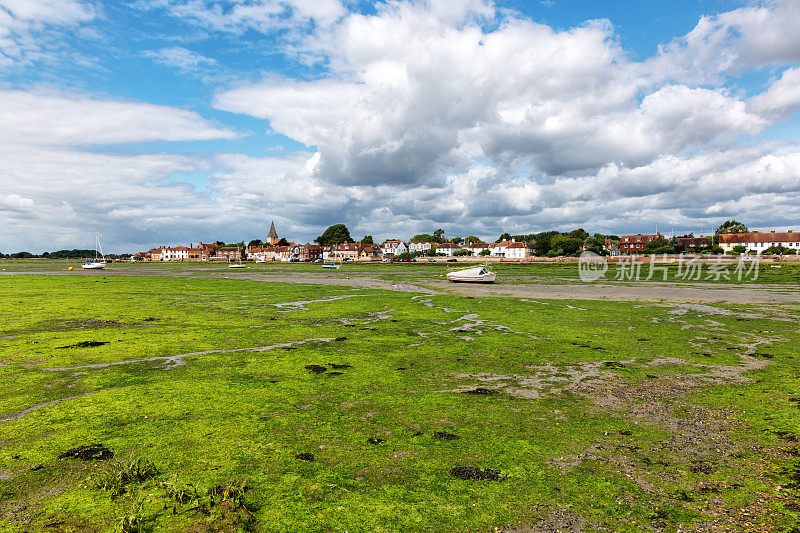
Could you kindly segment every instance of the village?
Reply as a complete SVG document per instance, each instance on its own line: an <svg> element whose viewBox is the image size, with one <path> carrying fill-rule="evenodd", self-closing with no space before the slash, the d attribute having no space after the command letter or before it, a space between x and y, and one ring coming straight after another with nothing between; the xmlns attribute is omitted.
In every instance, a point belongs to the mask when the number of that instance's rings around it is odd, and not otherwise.
<svg viewBox="0 0 800 533"><path fill-rule="evenodd" d="M265 241L255 240L248 244L226 245L220 241L191 243L187 246L155 246L148 251L134 254L132 260L149 262L198 261L223 262L243 261L268 262L321 262L432 261L456 261L460 258L494 261L529 261L538 258L553 258L574 257L587 250L606 256L665 254L742 255L796 255L800 249L800 232L750 231L741 224L727 228L724 223L713 236L687 234L680 236L665 236L660 233L611 236L596 234L592 236L581 229L568 233L546 232L538 240L525 236L514 237L505 233L494 243L482 242L476 238L456 239L452 242L412 239L408 242L392 238L379 244L371 243L371 238L356 242L344 242L328 245L290 242L279 236L272 221ZM551 245L559 235L563 237L559 243Z"/></svg>

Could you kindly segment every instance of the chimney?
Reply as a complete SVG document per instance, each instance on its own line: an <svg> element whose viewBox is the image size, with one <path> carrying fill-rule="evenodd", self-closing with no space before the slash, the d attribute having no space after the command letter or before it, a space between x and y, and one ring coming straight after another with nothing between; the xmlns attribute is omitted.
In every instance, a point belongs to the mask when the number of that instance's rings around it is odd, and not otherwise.
<svg viewBox="0 0 800 533"><path fill-rule="evenodd" d="M771 233L775 233L775 230L773 229L772 228Z"/></svg>
<svg viewBox="0 0 800 533"><path fill-rule="evenodd" d="M787 232L788 233L793 233L793 230L792 229L788 229Z"/></svg>
<svg viewBox="0 0 800 533"><path fill-rule="evenodd" d="M756 230L755 230L751 233L756 234L760 233Z"/></svg>

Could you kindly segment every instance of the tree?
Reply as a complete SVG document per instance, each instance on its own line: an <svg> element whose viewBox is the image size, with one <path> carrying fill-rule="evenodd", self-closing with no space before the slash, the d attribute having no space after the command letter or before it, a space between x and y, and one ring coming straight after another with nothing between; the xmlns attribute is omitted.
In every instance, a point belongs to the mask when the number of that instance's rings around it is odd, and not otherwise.
<svg viewBox="0 0 800 533"><path fill-rule="evenodd" d="M737 254L742 254L746 252L748 248L744 245L737 245L732 248L732 251L736 253Z"/></svg>
<svg viewBox="0 0 800 533"><path fill-rule="evenodd" d="M413 243L430 242L442 242L432 235L428 234L419 234L414 236L409 241Z"/></svg>
<svg viewBox="0 0 800 533"><path fill-rule="evenodd" d="M498 243L504 241L509 240L513 237L509 234L511 233L504 233L500 235L500 237L494 242Z"/></svg>
<svg viewBox="0 0 800 533"><path fill-rule="evenodd" d="M324 246L328 246L351 242L353 242L348 229L344 224L336 224L326 229L325 232L314 240L317 244Z"/></svg>
<svg viewBox="0 0 800 533"><path fill-rule="evenodd" d="M662 237L657 238L652 240L645 244L642 251L645 254L654 254L675 253L675 250L666 239Z"/></svg>
<svg viewBox="0 0 800 533"><path fill-rule="evenodd" d="M361 244L374 244L373 236L371 235L367 235L361 240Z"/></svg>
<svg viewBox="0 0 800 533"><path fill-rule="evenodd" d="M480 256L487 256L491 254L491 253L490 249L486 248L479 253Z"/></svg>
<svg viewBox="0 0 800 533"><path fill-rule="evenodd" d="M582 228L578 228L578 229L572 231L567 234L567 237L580 239L582 241L590 237L589 233L587 232Z"/></svg>
<svg viewBox="0 0 800 533"><path fill-rule="evenodd" d="M255 240L251 240L248 244L249 247L262 246L263 242L259 239L253 239Z"/></svg>
<svg viewBox="0 0 800 533"><path fill-rule="evenodd" d="M452 237L454 238L450 239L450 242L454 244L458 244L461 240L461 238L459 237Z"/></svg>
<svg viewBox="0 0 800 533"><path fill-rule="evenodd" d="M433 232L434 241L437 242L443 242L443 239L445 232L443 229L439 228Z"/></svg>
<svg viewBox="0 0 800 533"><path fill-rule="evenodd" d="M281 238L276 244L275 242L275 246L288 246L291 244L285 238Z"/></svg>
<svg viewBox="0 0 800 533"><path fill-rule="evenodd" d="M748 233L749 231L747 227L742 223L735 220L727 220L716 229L715 234L716 235L723 233L727 234L738 233Z"/></svg>
<svg viewBox="0 0 800 533"><path fill-rule="evenodd" d="M578 252L584 240L576 237L571 237L567 234L560 234L552 238L550 242L550 251L556 250L557 255L571 255Z"/></svg>
<svg viewBox="0 0 800 533"><path fill-rule="evenodd" d="M472 244L477 242L481 242L481 240L476 236L469 236L464 239L464 241L468 244Z"/></svg>
<svg viewBox="0 0 800 533"><path fill-rule="evenodd" d="M466 249L460 249L453 253L454 256L467 256L471 255L470 251Z"/></svg>

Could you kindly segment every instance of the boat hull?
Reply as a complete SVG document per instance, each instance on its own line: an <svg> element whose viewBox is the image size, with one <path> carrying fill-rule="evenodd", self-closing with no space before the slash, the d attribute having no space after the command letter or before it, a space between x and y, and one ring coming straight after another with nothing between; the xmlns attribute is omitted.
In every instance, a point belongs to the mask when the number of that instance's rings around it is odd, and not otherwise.
<svg viewBox="0 0 800 533"><path fill-rule="evenodd" d="M480 275L462 275L458 272L452 272L447 274L447 279L452 282L471 283L493 283L496 279L496 273L491 273Z"/></svg>
<svg viewBox="0 0 800 533"><path fill-rule="evenodd" d="M92 262L91 263L87 263L80 265L85 269L106 269L107 267L105 262Z"/></svg>

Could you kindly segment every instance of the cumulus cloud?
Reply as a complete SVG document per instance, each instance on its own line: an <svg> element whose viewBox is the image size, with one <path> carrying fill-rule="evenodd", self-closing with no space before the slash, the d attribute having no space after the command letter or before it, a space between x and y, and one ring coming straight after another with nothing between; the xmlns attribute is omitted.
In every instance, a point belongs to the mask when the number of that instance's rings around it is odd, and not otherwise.
<svg viewBox="0 0 800 533"><path fill-rule="evenodd" d="M0 169L0 236L8 246L25 224L42 247L55 248L47 239L73 243L94 232L88 225L102 224L118 243L185 242L202 238L241 239L274 218L282 235L308 241L331 223L346 222L355 236L402 237L441 226L453 234L495 237L503 231L524 233L581 226L601 232L642 231L674 225L681 231L713 226L722 218L740 217L755 226L800 216L800 149L792 142L766 142L759 136L775 121L791 117L800 106L795 1L762 2L702 19L692 31L663 46L654 57L634 62L608 20L593 20L569 29L555 29L481 0L416 0L379 3L372 14L347 13L339 1L307 2L284 0L161 0L148 3L205 30L235 37L247 31L282 34L278 39L295 53L320 60L312 77L266 74L263 80L220 88L213 99L215 108L263 119L270 129L308 146L308 151L261 158L242 154L183 154L100 152L90 145L234 138L237 132L183 109L83 96L16 91L0 91L0 115L9 143L0 147L8 168ZM185 48L175 46L144 52L146 56L194 77L225 66ZM736 74L765 66L785 69L765 92L746 98L734 84ZM199 189L181 175L201 172L208 179L208 189ZM57 234L44 229L64 226Z"/></svg>
<svg viewBox="0 0 800 533"><path fill-rule="evenodd" d="M800 68L790 68L785 71L780 78L771 85L768 90L751 98L748 103L753 112L773 120L784 118L800 109Z"/></svg>
<svg viewBox="0 0 800 533"><path fill-rule="evenodd" d="M117 244L143 241L142 236L152 237L162 226L171 232L170 225L158 226L151 217L134 216L143 211L198 220L212 212L213 199L184 183L159 184L166 176L208 168L207 159L196 155L140 154L119 150L113 153L95 150L92 145L102 145L151 141L184 141L233 138L237 132L205 120L196 113L164 106L80 96L5 90L0 92L0 121L3 125L3 141L0 145L0 239L5 251L25 248L50 249L62 246L77 246L96 230L105 233ZM185 223L170 219L177 229L185 227Z"/></svg>
<svg viewBox="0 0 800 533"><path fill-rule="evenodd" d="M231 129L211 123L194 112L174 108L143 103L93 98L85 96L68 97L57 94L38 93L18 90L0 90L0 115L3 125L3 141L8 145L74 145L111 144L160 140L168 141L234 138L237 134Z"/></svg>
<svg viewBox="0 0 800 533"><path fill-rule="evenodd" d="M659 54L650 60L646 65L656 79L687 80L705 82L718 81L724 73L740 73L747 68L800 61L800 33L796 31L800 23L800 4L795 0L772 0L711 16L704 16L691 32L660 47Z"/></svg>
<svg viewBox="0 0 800 533"><path fill-rule="evenodd" d="M307 24L330 25L347 12L339 0L315 0L310 2L303 0L234 0L230 1L212 0L208 1L194 0L159 0L147 4L147 8L158 7L164 8L173 16L200 25L210 30L241 33L247 30L254 30L266 33L279 29L284 29Z"/></svg>
<svg viewBox="0 0 800 533"><path fill-rule="evenodd" d="M77 0L63 0L56 3L49 0L0 0L0 67L9 67L19 63L28 63L34 60L47 60L48 50L60 48L58 40L45 32L50 27L69 27L90 21L96 17L95 9L87 3Z"/></svg>

